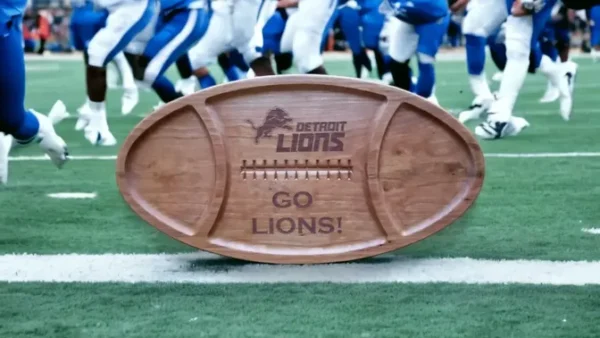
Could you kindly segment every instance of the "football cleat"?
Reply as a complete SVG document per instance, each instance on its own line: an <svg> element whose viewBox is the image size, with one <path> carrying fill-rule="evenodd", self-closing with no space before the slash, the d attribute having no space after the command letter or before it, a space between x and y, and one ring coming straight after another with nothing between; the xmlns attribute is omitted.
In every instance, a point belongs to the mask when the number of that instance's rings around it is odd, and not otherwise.
<svg viewBox="0 0 600 338"><path fill-rule="evenodd" d="M31 111L37 118L39 122L39 130L35 140L43 151L50 157L50 158L56 167L61 168L68 159L68 153L67 146L64 140L55 132L52 121L49 117L32 110Z"/></svg>
<svg viewBox="0 0 600 338"><path fill-rule="evenodd" d="M523 118L519 117L511 117L507 122L503 121L494 121L493 117L492 117L475 128L475 134L483 139L490 140L498 139L511 136L515 136L519 134L525 128L529 127L529 123Z"/></svg>
<svg viewBox="0 0 600 338"><path fill-rule="evenodd" d="M459 113L458 120L463 124L468 121L481 118L483 114L487 113L488 110L494 99L493 97L476 97L473 101L471 105L468 109Z"/></svg>
<svg viewBox="0 0 600 338"><path fill-rule="evenodd" d="M189 95L195 92L196 90L197 79L193 76L192 75L191 77L184 79L182 79L178 80L175 86L176 91L180 92L185 96Z"/></svg>
<svg viewBox="0 0 600 338"><path fill-rule="evenodd" d="M12 135L6 135L0 132L0 184L6 184L8 180L9 162L9 156L10 150L12 146Z"/></svg>
<svg viewBox="0 0 600 338"><path fill-rule="evenodd" d="M60 100L57 100L53 106L48 114L48 118L52 121L53 125L56 125L66 118L70 116L71 115L67 112L65 104Z"/></svg>
<svg viewBox="0 0 600 338"><path fill-rule="evenodd" d="M560 95L558 88L553 85L550 81L548 81L546 91L542 97L539 101L541 103L548 103L553 102L559 99Z"/></svg>
<svg viewBox="0 0 600 338"><path fill-rule="evenodd" d="M89 117L89 121L88 125L84 129L84 136L91 144L99 146L113 146L117 143L115 138L109 129L105 112L98 114L91 114Z"/></svg>
<svg viewBox="0 0 600 338"><path fill-rule="evenodd" d="M125 89L121 100L122 104L121 109L122 115L127 115L132 112L132 111L138 103L139 101L139 96L138 92L137 87L133 87L135 88L129 88Z"/></svg>
<svg viewBox="0 0 600 338"><path fill-rule="evenodd" d="M90 115L91 115L91 111L86 102L77 110L79 115L75 125L75 129L76 131L80 131L84 129L89 123Z"/></svg>
<svg viewBox="0 0 600 338"><path fill-rule="evenodd" d="M559 87L560 97L560 113L562 118L566 121L570 120L571 112L572 114L573 100L572 98L574 89L575 81L577 70L577 64L570 61L565 64L565 68L564 75L560 77Z"/></svg>
<svg viewBox="0 0 600 338"><path fill-rule="evenodd" d="M497 72L492 76L492 80L496 82L500 82L502 81L503 73L504 72Z"/></svg>

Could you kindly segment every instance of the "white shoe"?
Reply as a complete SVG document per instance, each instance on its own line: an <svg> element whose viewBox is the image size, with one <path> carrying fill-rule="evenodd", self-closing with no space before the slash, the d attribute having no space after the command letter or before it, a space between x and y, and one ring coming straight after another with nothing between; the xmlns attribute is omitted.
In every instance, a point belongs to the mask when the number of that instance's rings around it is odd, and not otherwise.
<svg viewBox="0 0 600 338"><path fill-rule="evenodd" d="M67 112L65 104L60 100L57 100L53 106L48 114L48 118L52 121L53 125L56 125L66 118L70 116L71 115Z"/></svg>
<svg viewBox="0 0 600 338"><path fill-rule="evenodd" d="M251 69L249 69L246 75L246 78L249 79L256 77L255 72Z"/></svg>
<svg viewBox="0 0 600 338"><path fill-rule="evenodd" d="M594 48L592 48L590 52L592 59L594 63L597 62L600 57L600 52Z"/></svg>
<svg viewBox="0 0 600 338"><path fill-rule="evenodd" d="M195 76L191 76L191 77L184 79L182 79L178 80L175 86L175 89L180 92L185 96L189 95L195 92L196 91L196 87L197 81Z"/></svg>
<svg viewBox="0 0 600 338"><path fill-rule="evenodd" d="M500 82L502 81L503 73L504 72L497 72L492 76L492 80L496 82Z"/></svg>
<svg viewBox="0 0 600 338"><path fill-rule="evenodd" d="M385 84L390 85L393 83L393 77L391 73L390 72L386 72L388 73L383 74L382 79L381 79Z"/></svg>
<svg viewBox="0 0 600 338"><path fill-rule="evenodd" d="M558 87L560 94L560 114L562 118L566 121L570 120L573 104L573 95L578 65L572 61L568 61L568 62L564 64L564 73L560 78L559 87Z"/></svg>
<svg viewBox="0 0 600 338"><path fill-rule="evenodd" d="M487 140L491 140L518 135L522 130L530 126L530 125L524 118L518 117L511 117L508 122L500 121L496 121L493 114L484 122L475 128L475 134L481 138Z"/></svg>
<svg viewBox="0 0 600 338"><path fill-rule="evenodd" d="M90 116L92 112L86 102L77 110L78 112L78 118L75 125L75 129L76 131L80 131L84 129L89 123Z"/></svg>
<svg viewBox="0 0 600 338"><path fill-rule="evenodd" d="M559 99L560 95L558 88L553 85L550 81L548 81L546 90L544 94L540 99L539 102L542 103L548 103L553 102Z"/></svg>
<svg viewBox="0 0 600 338"><path fill-rule="evenodd" d="M106 112L99 113L92 113L89 118L89 123L84 129L84 136L91 144L99 146L113 146L117 143L115 138L109 129L106 116Z"/></svg>
<svg viewBox="0 0 600 338"><path fill-rule="evenodd" d="M132 111L138 103L139 101L139 95L137 87L126 89L125 88L123 95L121 99L122 104L121 108L123 109L121 111L122 115L127 115L132 112Z"/></svg>
<svg viewBox="0 0 600 338"><path fill-rule="evenodd" d="M39 130L35 140L43 151L50 157L50 158L56 167L61 168L68 159L68 153L67 146L64 140L55 132L52 121L49 117L32 110L32 112L37 118L39 122Z"/></svg>
<svg viewBox="0 0 600 338"><path fill-rule="evenodd" d="M473 101L470 107L466 110L459 113L458 120L463 124L468 121L481 118L483 114L485 114L494 100L494 97L476 97Z"/></svg>
<svg viewBox="0 0 600 338"><path fill-rule="evenodd" d="M6 184L8 180L9 166L9 156L10 150L12 146L12 139L13 139L11 135L6 135L0 132L0 184Z"/></svg>
<svg viewBox="0 0 600 338"><path fill-rule="evenodd" d="M153 106L153 110L156 110L163 106L165 103L161 101L160 101L155 105Z"/></svg>

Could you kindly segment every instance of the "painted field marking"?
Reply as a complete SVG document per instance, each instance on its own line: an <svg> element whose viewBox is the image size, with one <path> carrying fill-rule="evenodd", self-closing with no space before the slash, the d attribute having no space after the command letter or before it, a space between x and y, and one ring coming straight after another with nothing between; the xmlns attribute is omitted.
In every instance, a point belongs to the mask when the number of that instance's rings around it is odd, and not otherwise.
<svg viewBox="0 0 600 338"><path fill-rule="evenodd" d="M345 283L432 283L491 284L600 285L600 261L553 261L531 260L479 260L468 258L415 259L395 257L373 258L372 262L313 265L298 265L234 264L215 255L200 252L183 254L154 254L142 255L114 254L92 255L0 255L0 281L13 282L75 282L90 283L113 282L136 283L192 283L201 284L224 283L277 283L298 282L307 283L322 282ZM222 260L224 269L216 267L214 260Z"/></svg>
<svg viewBox="0 0 600 338"><path fill-rule="evenodd" d="M483 156L490 158L562 158L585 157L600 157L600 152L565 152L561 153L487 153ZM68 157L72 160L116 160L117 156L115 155L81 155L79 156L75 155ZM38 156L15 156L9 157L9 161L42 161L49 160L48 156L42 155Z"/></svg>
<svg viewBox="0 0 600 338"><path fill-rule="evenodd" d="M76 192L60 192L56 193L50 193L46 195L51 198L62 199L93 199L97 197L97 193L93 192L94 193Z"/></svg>
<svg viewBox="0 0 600 338"><path fill-rule="evenodd" d="M595 235L600 235L600 228L582 228L581 231L583 231L583 232Z"/></svg>

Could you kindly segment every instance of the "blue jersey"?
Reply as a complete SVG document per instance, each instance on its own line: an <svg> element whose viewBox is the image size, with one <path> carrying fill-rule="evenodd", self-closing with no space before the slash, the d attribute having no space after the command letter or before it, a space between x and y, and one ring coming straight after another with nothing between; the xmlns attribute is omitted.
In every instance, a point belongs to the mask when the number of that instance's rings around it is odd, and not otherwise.
<svg viewBox="0 0 600 338"><path fill-rule="evenodd" d="M402 21L415 25L418 24L423 24L435 22L447 16L449 12L448 0L383 0L387 1L393 10L396 17Z"/></svg>
<svg viewBox="0 0 600 338"><path fill-rule="evenodd" d="M165 15L177 10L192 8L198 9L199 8L204 8L207 3L211 2L208 0L160 0L160 10L163 15Z"/></svg>
<svg viewBox="0 0 600 338"><path fill-rule="evenodd" d="M5 22L9 19L16 16L23 16L24 12L27 5L27 0L0 0L0 22Z"/></svg>

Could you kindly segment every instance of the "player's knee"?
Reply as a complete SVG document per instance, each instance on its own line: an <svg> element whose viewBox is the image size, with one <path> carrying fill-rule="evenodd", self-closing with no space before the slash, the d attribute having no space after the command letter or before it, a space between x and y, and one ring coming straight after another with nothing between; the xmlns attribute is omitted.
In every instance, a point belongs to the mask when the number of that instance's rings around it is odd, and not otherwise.
<svg viewBox="0 0 600 338"><path fill-rule="evenodd" d="M92 40L89 44L86 51L87 57L87 64L91 66L100 67L105 67L106 60L108 56L108 52L96 40Z"/></svg>
<svg viewBox="0 0 600 338"><path fill-rule="evenodd" d="M419 64L434 64L435 62L435 57L424 53L419 53L418 52L417 57Z"/></svg>

